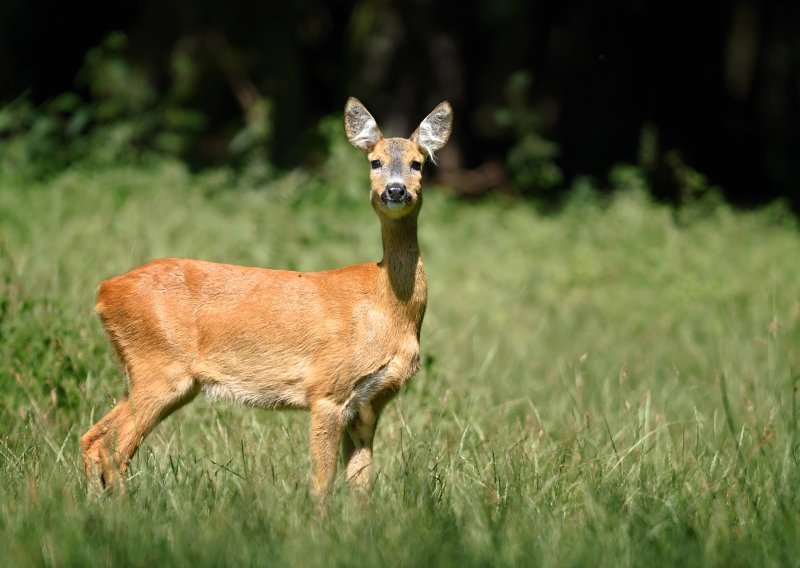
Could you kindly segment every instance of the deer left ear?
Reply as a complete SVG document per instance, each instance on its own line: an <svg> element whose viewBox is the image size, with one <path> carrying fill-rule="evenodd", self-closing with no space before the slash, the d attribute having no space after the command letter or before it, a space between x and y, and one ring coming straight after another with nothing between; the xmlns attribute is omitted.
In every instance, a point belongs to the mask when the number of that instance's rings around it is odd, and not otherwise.
<svg viewBox="0 0 800 568"><path fill-rule="evenodd" d="M452 131L452 127L453 115L452 108L448 102L444 101L437 106L421 123L411 136L410 141L415 142L422 151L435 163L435 158L434 153L443 147L447 142Z"/></svg>
<svg viewBox="0 0 800 568"><path fill-rule="evenodd" d="M366 152L370 152L376 143L382 138L382 134L378 128L376 121L359 100L351 96L346 103L344 114L344 125L346 134L352 145Z"/></svg>

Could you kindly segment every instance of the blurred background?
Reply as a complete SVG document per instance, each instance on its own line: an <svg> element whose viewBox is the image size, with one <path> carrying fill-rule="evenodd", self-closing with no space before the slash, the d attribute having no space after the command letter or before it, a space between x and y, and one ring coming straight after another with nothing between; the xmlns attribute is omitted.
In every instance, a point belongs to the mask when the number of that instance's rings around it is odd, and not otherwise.
<svg viewBox="0 0 800 568"><path fill-rule="evenodd" d="M175 0L106 1L0 0L0 488L0 546L5 566L226 565L374 566L544 566L641 565L793 566L800 556L800 207L800 2L742 0L693 2L555 0L222 2ZM371 505L352 507L340 476L326 523L308 496L307 415L272 413L199 401L155 429L131 465L127 500L87 498L78 439L124 393L124 382L94 309L97 282L166 255L293 270L321 270L379 258L382 250L375 214L367 205L368 164L343 136L342 109L350 94L363 100L387 136L407 136L436 103L448 98L455 108L454 135L430 171L419 235L429 281L420 373L385 410L376 444L377 476Z"/></svg>
<svg viewBox="0 0 800 568"><path fill-rule="evenodd" d="M744 207L784 197L796 211L800 204L800 3L770 1L692 2L503 0L386 2L381 0L271 2L147 0L131 3L4 0L0 5L0 147L3 168L47 173L75 160L118 161L153 152L174 154L196 169L225 164L242 168L260 161L262 171L316 166L327 153L326 121L339 116L347 95L359 96L375 114L387 135L406 135L439 100L450 99L458 116L454 139L443 154L437 182L463 195L476 196L495 191L555 200L578 184L612 192L620 164L632 165L656 198L676 202L712 189Z"/></svg>

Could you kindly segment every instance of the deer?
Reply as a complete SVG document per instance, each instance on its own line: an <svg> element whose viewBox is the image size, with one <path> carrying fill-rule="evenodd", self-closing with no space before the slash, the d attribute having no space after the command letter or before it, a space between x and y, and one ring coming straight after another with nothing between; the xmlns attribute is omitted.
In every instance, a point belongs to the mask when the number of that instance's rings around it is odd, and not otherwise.
<svg viewBox="0 0 800 568"><path fill-rule="evenodd" d="M302 409L310 411L311 494L324 503L335 482L340 446L348 486L365 493L371 491L375 430L383 408L420 368L420 333L427 302L427 284L417 236L418 217L422 203L422 169L427 160L435 163L435 153L447 143L452 130L452 107L443 101L423 120L409 138L384 138L373 116L357 98L350 97L344 109L344 130L351 144L365 154L370 166L370 202L380 222L383 250L383 260L316 272L305 272L249 267L178 258L157 259L100 283L95 308L126 378L125 395L80 438L81 451L87 482L103 491L124 490L126 471L139 446L155 426L199 395L265 409Z"/></svg>

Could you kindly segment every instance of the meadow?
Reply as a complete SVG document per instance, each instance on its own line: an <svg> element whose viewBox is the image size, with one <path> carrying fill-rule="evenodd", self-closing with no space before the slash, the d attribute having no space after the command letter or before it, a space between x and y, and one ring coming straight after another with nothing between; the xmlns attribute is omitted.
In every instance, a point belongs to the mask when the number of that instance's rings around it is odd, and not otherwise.
<svg viewBox="0 0 800 568"><path fill-rule="evenodd" d="M800 556L797 386L800 367L800 237L795 219L779 206L740 212L718 202L673 207L652 202L633 188L608 197L581 192L552 212L512 200L462 201L435 187L427 187L419 231L431 293L422 334L423 369L384 412L376 439L376 482L369 500L353 499L340 475L327 514L321 519L309 494L308 415L301 412L267 412L198 400L157 427L133 461L125 497L87 495L78 444L79 436L123 393L123 381L93 309L97 283L155 257L176 256L279 268L315 270L380 259L380 228L367 200L367 166L356 150L339 151L319 173L295 172L247 180L220 169L195 174L169 160L100 168L76 165L42 182L0 173L0 552L3 566L217 565L382 566L592 565L795 566Z"/></svg>

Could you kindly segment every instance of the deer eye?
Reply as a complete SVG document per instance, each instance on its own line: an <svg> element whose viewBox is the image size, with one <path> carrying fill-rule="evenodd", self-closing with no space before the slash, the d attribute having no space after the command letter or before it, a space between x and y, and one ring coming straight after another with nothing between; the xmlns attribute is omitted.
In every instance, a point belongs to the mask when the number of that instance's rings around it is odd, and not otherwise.
<svg viewBox="0 0 800 568"><path fill-rule="evenodd" d="M372 169L377 169L381 168L382 164L380 160L373 160L372 159L371 164Z"/></svg>
<svg viewBox="0 0 800 568"><path fill-rule="evenodd" d="M415 160L411 162L411 169L415 170L416 171L420 171L422 166L421 162Z"/></svg>

